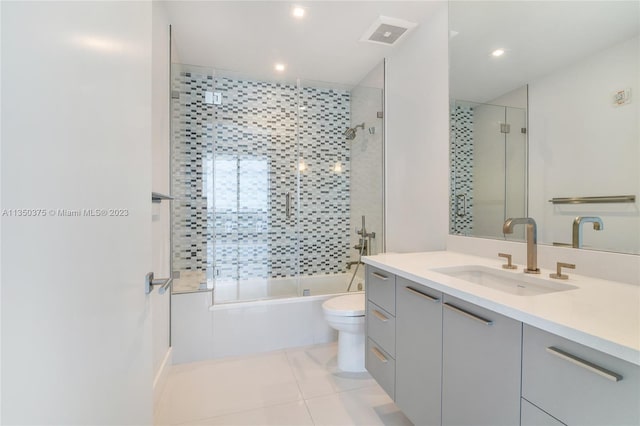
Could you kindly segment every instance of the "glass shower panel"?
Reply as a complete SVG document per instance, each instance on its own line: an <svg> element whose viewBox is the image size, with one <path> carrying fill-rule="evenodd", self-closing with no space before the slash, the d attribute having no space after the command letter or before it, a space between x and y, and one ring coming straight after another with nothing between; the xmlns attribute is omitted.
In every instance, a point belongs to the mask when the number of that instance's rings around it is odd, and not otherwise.
<svg viewBox="0 0 640 426"><path fill-rule="evenodd" d="M473 134L474 146L473 166L474 174L473 201L474 199L473 228L475 236L494 237L502 236L502 225L504 221L505 189L505 133L501 133L501 124L506 123L505 108L501 106L482 104L477 104L474 109L474 130Z"/></svg>
<svg viewBox="0 0 640 426"><path fill-rule="evenodd" d="M506 121L509 125L509 131L506 135L505 148L505 195L506 199L505 204L505 218L527 217L527 140L526 135L527 129L526 114L526 110L519 108L505 107ZM524 232L522 228L514 235L509 236L524 239Z"/></svg>
<svg viewBox="0 0 640 426"><path fill-rule="evenodd" d="M213 214L214 206L213 188L214 184L214 132L213 119L214 111L207 94L213 93L213 76L211 70L201 67L172 64L171 75L171 173L171 192L175 199L172 203L172 269L174 273L173 291L177 293L212 290L216 271L213 256L216 249L213 235L215 227Z"/></svg>
<svg viewBox="0 0 640 426"><path fill-rule="evenodd" d="M345 292L359 256L353 248L359 241L356 229L360 229L362 215L367 216L367 229L369 254L382 251L382 137L382 88L349 87L317 82L295 82L255 80L222 70L175 64L172 68L172 192L174 196L172 242L173 250L174 292L213 291L214 303ZM354 163L359 171L351 175ZM359 289L360 279L351 290Z"/></svg>
<svg viewBox="0 0 640 426"><path fill-rule="evenodd" d="M299 249L300 294L316 294L317 290L310 287L304 277L333 275L344 273L349 259L350 225L350 143L344 135L345 130L351 126L350 117L350 91L345 87L317 82L305 81L300 84L299 141L299 174L297 195L299 220ZM339 291L346 291L346 284L338 283Z"/></svg>
<svg viewBox="0 0 640 426"><path fill-rule="evenodd" d="M451 192L450 227L453 234L495 238L503 238L502 225L507 217L526 217L527 181L526 110L498 105L484 104L461 101L455 101L451 114ZM522 239L524 230L519 229L508 238Z"/></svg>

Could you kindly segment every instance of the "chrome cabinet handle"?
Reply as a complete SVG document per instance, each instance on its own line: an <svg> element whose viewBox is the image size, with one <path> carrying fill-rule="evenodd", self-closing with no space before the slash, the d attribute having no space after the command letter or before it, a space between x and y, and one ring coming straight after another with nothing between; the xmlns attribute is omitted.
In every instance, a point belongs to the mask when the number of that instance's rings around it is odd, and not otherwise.
<svg viewBox="0 0 640 426"><path fill-rule="evenodd" d="M387 358L384 356L382 352L375 347L371 347L370 349L371 351L381 362L386 363L388 362Z"/></svg>
<svg viewBox="0 0 640 426"><path fill-rule="evenodd" d="M444 303L444 306L449 309L469 318L482 323L488 326L492 325L493 321L492 320L488 320L462 309L448 303Z"/></svg>
<svg viewBox="0 0 640 426"><path fill-rule="evenodd" d="M441 298L437 298L421 292L411 287L405 287L405 290L409 291L411 293L425 298L433 302L439 302Z"/></svg>
<svg viewBox="0 0 640 426"><path fill-rule="evenodd" d="M622 380L623 376L585 360L552 346L545 348L547 352L555 356L585 369L613 382L617 382Z"/></svg>
<svg viewBox="0 0 640 426"><path fill-rule="evenodd" d="M387 322L388 321L388 317L387 317L379 311L374 309L373 312L374 316L376 316L379 320L383 322Z"/></svg>
<svg viewBox="0 0 640 426"><path fill-rule="evenodd" d="M384 275L377 272L372 272L372 275L384 281L388 280L388 277Z"/></svg>

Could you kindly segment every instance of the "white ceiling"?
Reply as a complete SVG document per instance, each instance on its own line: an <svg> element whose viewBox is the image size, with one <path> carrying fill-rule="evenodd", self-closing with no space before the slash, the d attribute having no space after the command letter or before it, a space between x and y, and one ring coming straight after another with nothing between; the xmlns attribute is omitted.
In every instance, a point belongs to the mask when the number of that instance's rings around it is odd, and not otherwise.
<svg viewBox="0 0 640 426"><path fill-rule="evenodd" d="M450 3L449 15L450 29L460 33L450 40L450 85L452 98L480 102L486 102L599 51L637 35L640 29L640 1L608 1L457 1ZM490 52L499 47L507 49L506 54L499 58L491 57Z"/></svg>
<svg viewBox="0 0 640 426"><path fill-rule="evenodd" d="M174 62L215 68L225 70L256 79L294 81L298 79L344 84L351 86L357 84L373 68L396 47L412 36L412 32L403 37L393 47L358 41L365 32L380 15L397 18L425 25L441 2L425 1L302 1L298 2L282 1L167 1L166 5L178 58ZM291 8L295 5L302 5L306 10L305 18L298 20L291 17ZM284 73L276 73L273 66L277 62L285 63L287 67Z"/></svg>

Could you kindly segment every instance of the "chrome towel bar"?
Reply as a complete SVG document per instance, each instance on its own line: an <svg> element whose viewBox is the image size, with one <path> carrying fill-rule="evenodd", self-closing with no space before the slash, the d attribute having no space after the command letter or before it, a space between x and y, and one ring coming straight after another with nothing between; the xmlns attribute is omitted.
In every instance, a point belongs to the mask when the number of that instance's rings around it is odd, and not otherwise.
<svg viewBox="0 0 640 426"><path fill-rule="evenodd" d="M155 286L160 286L158 293L162 295L169 289L172 283L173 279L172 277L159 279L154 279L154 272L150 272L145 275L145 294L150 294Z"/></svg>
<svg viewBox="0 0 640 426"><path fill-rule="evenodd" d="M549 202L556 204L576 204L599 203L633 203L637 200L635 195L621 195L619 196L601 196L579 197L552 198Z"/></svg>

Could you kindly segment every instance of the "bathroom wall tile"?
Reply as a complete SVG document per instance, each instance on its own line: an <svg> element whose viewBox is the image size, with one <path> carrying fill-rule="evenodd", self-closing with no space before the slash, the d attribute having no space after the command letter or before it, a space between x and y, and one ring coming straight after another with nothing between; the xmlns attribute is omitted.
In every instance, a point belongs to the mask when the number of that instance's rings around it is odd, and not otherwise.
<svg viewBox="0 0 640 426"><path fill-rule="evenodd" d="M343 272L348 259L349 221L349 146L342 133L349 124L350 96L347 90L310 87L298 88L293 85L219 77L204 71L185 70L174 74L173 91L179 95L172 103L173 131L172 162L174 179L171 193L177 198L173 203L173 270L210 270L211 279L241 279L249 277L282 277ZM205 93L213 91L222 93L222 104L214 105L205 103ZM284 197L287 192L292 193L292 218L286 218ZM299 158L308 166L297 177ZM338 161L341 165L338 173L334 167ZM306 108L298 112L299 103Z"/></svg>
<svg viewBox="0 0 640 426"><path fill-rule="evenodd" d="M457 206L455 202L450 203L450 233L458 235L470 235L473 230L473 210L474 205L473 188L473 176L474 170L473 166L474 152L474 109L470 105L462 104L456 104L455 108L450 115L450 132L451 136L450 151L450 200L458 200L467 207ZM458 215L458 210L465 213L463 217Z"/></svg>

